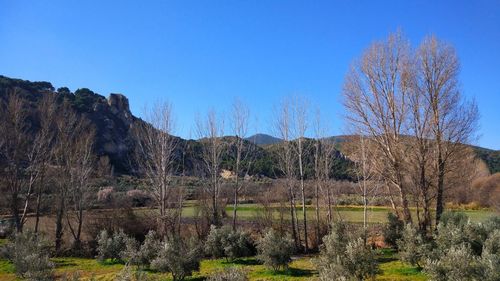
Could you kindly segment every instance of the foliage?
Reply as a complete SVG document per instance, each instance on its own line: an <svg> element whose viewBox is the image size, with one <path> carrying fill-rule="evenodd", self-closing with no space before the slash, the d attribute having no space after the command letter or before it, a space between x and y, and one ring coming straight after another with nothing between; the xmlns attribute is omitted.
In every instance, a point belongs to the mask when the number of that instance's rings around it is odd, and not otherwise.
<svg viewBox="0 0 500 281"><path fill-rule="evenodd" d="M144 242L140 246L136 239L130 238L127 239L126 248L124 252L122 252L121 256L128 261L129 264L144 267L148 267L153 259L157 256L158 252L161 247L161 243L156 237L156 233L153 231L149 231L145 238Z"/></svg>
<svg viewBox="0 0 500 281"><path fill-rule="evenodd" d="M212 275L207 278L207 281L247 281L248 279L246 276L246 272L243 270L238 268L232 267L231 267L216 273Z"/></svg>
<svg viewBox="0 0 500 281"><path fill-rule="evenodd" d="M133 272L130 267L130 266L127 265L123 267L123 268L117 275L115 279L115 281L145 281L149 280L145 272L141 271L137 271Z"/></svg>
<svg viewBox="0 0 500 281"><path fill-rule="evenodd" d="M286 269L288 266L288 264L291 260L291 256L294 251L294 243L289 235L284 236L284 237L275 232L272 228L266 232L266 234L258 241L257 246L258 254L257 258L261 261L267 266L271 268L275 271L282 269Z"/></svg>
<svg viewBox="0 0 500 281"><path fill-rule="evenodd" d="M218 228L214 225L210 225L210 231L205 242L205 252L215 258L219 258L224 257L224 247L222 243L223 237L228 235L225 233L230 231L231 230L226 227Z"/></svg>
<svg viewBox="0 0 500 281"><path fill-rule="evenodd" d="M424 268L433 280L499 280L500 260L500 219L496 218L490 219L483 223L472 223L463 213L445 213L441 221L438 226L438 232L434 237L436 248L430 255Z"/></svg>
<svg viewBox="0 0 500 281"><path fill-rule="evenodd" d="M320 256L317 261L320 278L322 280L363 280L369 277L374 277L378 270L378 265L375 258L375 252L367 246L362 238L350 237L346 224L340 223L333 226L331 232L323 238L323 243Z"/></svg>
<svg viewBox="0 0 500 281"><path fill-rule="evenodd" d="M175 237L164 241L163 247L160 250L158 255L151 263L151 268L160 272L169 272L172 274L174 281L180 280L184 280L184 278L191 275L193 271L198 270L200 266L200 261L202 257L202 250L199 244L191 239L187 244L179 238Z"/></svg>
<svg viewBox="0 0 500 281"><path fill-rule="evenodd" d="M24 231L26 232L16 234L13 240L6 245L3 253L7 259L11 261L14 267L16 274L24 279L40 281L53 279L52 270L54 266L49 257L49 247L46 241L44 241L41 237L30 231Z"/></svg>
<svg viewBox="0 0 500 281"><path fill-rule="evenodd" d="M481 279L481 264L477 256L475 256L470 247L470 246L465 243L458 246L454 245L438 259L432 260L428 260L426 265L424 267L425 272L430 276L431 280L436 281L441 281L452 280L456 281L477 280Z"/></svg>
<svg viewBox="0 0 500 281"><path fill-rule="evenodd" d="M114 232L111 237L106 230L102 230L97 238L98 247L97 248L97 254L98 252L97 258L99 262L103 262L107 259L111 259L114 261L118 261L122 260L123 254L127 247L127 242L130 238L121 230Z"/></svg>
<svg viewBox="0 0 500 281"><path fill-rule="evenodd" d="M424 240L422 236L415 227L414 228L411 224L407 224L404 229L402 235L402 239L397 240L397 244L399 252L400 259L412 265L416 265L420 267L419 263L426 254L430 251L430 247Z"/></svg>
<svg viewBox="0 0 500 281"><path fill-rule="evenodd" d="M388 213L387 218L388 222L386 226L383 231L383 234L385 243L389 245L394 247L397 246L397 240L401 239L402 233L404 227L404 223L393 213Z"/></svg>
<svg viewBox="0 0 500 281"><path fill-rule="evenodd" d="M484 244L481 260L484 267L485 275L484 280L489 281L500 280L500 229L496 229L489 237Z"/></svg>
<svg viewBox="0 0 500 281"><path fill-rule="evenodd" d="M217 258L224 257L233 260L240 257L244 257L252 254L253 244L248 233L241 231L232 231L230 227L226 226L218 228L212 225L209 234L205 243L205 252L210 255Z"/></svg>
<svg viewBox="0 0 500 281"><path fill-rule="evenodd" d="M437 228L437 234L435 234L434 239L437 246L434 254L439 256L448 251L451 247L460 245L464 243L469 245L475 255L480 255L482 250L483 244L486 239L488 234L482 224L478 224L472 223L464 213L458 212L445 212Z"/></svg>

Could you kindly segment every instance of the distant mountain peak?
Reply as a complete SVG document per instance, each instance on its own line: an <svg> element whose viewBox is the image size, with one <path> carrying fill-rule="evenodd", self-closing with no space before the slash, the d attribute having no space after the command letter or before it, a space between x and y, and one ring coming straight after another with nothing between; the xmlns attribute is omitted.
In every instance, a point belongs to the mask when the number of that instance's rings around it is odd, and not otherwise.
<svg viewBox="0 0 500 281"><path fill-rule="evenodd" d="M282 139L266 134L260 133L258 133L246 138L246 140L253 143L257 145L269 145L279 143L283 141Z"/></svg>

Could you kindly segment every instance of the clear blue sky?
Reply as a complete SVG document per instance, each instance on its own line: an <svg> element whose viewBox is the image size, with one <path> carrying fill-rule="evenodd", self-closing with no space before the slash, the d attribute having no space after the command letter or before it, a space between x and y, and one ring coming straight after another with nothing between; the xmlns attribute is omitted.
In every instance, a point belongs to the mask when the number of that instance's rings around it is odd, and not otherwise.
<svg viewBox="0 0 500 281"><path fill-rule="evenodd" d="M259 132L271 132L273 107L283 96L295 94L306 96L320 107L333 129L331 134L341 134L343 125L340 95L343 79L350 64L372 41L385 38L389 33L401 28L415 46L426 34L433 34L455 45L462 64L461 78L462 90L467 97L475 97L482 113L479 145L500 150L500 1L277 1L264 0L232 1L138 1L78 1L74 0L34 1L0 0L0 74L23 79L51 81L55 87L67 86L73 91L81 87L87 87L105 96L112 92L123 93L129 97L133 114L140 115L143 104L166 98L173 104L177 118L179 136L190 137L197 112L205 113L210 107L227 114L233 98L237 96L248 103L254 116L258 121L254 127Z"/></svg>

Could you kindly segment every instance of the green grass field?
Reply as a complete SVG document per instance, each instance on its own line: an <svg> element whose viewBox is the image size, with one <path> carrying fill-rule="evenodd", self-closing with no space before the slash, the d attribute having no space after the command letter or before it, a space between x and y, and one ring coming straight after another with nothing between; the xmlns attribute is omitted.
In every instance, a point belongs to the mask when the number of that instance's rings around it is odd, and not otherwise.
<svg viewBox="0 0 500 281"><path fill-rule="evenodd" d="M224 259L211 259L203 260L199 271L194 273L192 277L185 279L190 281L199 280L203 280L208 276L225 268L230 267L237 267L243 269L251 281L264 280L317 280L317 272L313 262L314 256L303 256L294 258L290 265L288 270L278 272L274 272L261 264L254 257L239 259L233 262L228 262ZM58 279L76 273L84 280L89 280L93 277L95 280L108 281L113 280L119 272L123 269L124 265L118 264L99 264L95 259L69 258L56 258L52 260L56 266L55 273ZM425 275L415 268L397 261L392 251L386 250L380 252L378 260L380 264L380 272L377 276L376 280L426 280ZM0 260L0 281L8 281L17 280L12 265L8 262L4 260ZM160 274L152 272L147 272L148 277L152 280L172 280L168 274Z"/></svg>
<svg viewBox="0 0 500 281"><path fill-rule="evenodd" d="M235 266L244 269L251 280L317 280L317 272L313 262L314 256L301 256L295 258L291 264L289 270L276 273L260 264L255 258L249 258L241 259L231 263L221 259L207 259L202 261L200 270L186 280L203 280L212 273L222 270L227 267ZM61 278L67 274L73 274L77 272L85 281L94 278L98 280L114 280L115 276L124 268L122 264L99 264L95 259L73 258L56 258L52 260L56 266L55 271L56 277ZM380 271L375 280L427 280L426 276L418 269L403 263L397 259L396 255L392 250L382 249L379 253L378 258ZM360 223L363 219L362 206L340 206L335 208L335 216L349 222ZM242 204L238 209L239 218L245 220L252 220L259 216L263 208L257 204ZM370 223L385 223L390 207L369 207L368 217ZM0 259L0 281L18 280L15 275L13 266L8 261ZM498 214L488 210L460 210L468 215L472 221L483 221ZM183 216L190 217L195 215L196 209L192 202L188 202L183 210ZM171 280L170 275L147 272L148 276L153 280ZM313 206L307 206L308 216L314 217L314 210ZM232 207L228 206L226 210L229 217L232 213ZM151 209L137 209L136 212L151 212ZM273 215L277 217L277 208L273 209ZM0 246L7 241L0 238ZM300 216L302 210L298 209Z"/></svg>
<svg viewBox="0 0 500 281"><path fill-rule="evenodd" d="M338 206L333 209L333 214L336 219L340 219L352 223L363 223L363 206ZM387 222L387 214L392 211L391 208L383 206L369 206L367 214L369 223L375 224ZM251 220L257 217L263 213L263 207L258 204L240 204L237 210L237 214L240 219L247 220ZM472 221L477 222L483 221L498 214L485 208L484 210L459 210L466 214ZM193 217L196 212L196 207L189 201L183 209L183 217ZM314 207L309 205L306 208L308 218L313 219L315 215L315 211ZM274 218L278 218L278 207L274 206L270 208L272 210ZM232 217L232 206L227 206L226 209L227 216ZM297 206L297 213L300 221L302 218L302 209ZM323 207L321 210L321 216L326 217L326 211ZM289 212L287 208L284 212L285 218L289 218ZM414 218L416 215L415 210L411 210Z"/></svg>

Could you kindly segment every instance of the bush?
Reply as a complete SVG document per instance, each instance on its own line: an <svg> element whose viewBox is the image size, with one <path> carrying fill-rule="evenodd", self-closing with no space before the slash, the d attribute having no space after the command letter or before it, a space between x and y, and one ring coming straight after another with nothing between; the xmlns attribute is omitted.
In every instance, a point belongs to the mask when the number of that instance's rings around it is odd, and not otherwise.
<svg viewBox="0 0 500 281"><path fill-rule="evenodd" d="M114 233L111 237L106 230L102 230L99 235L97 239L98 246L97 251L98 255L97 256L98 261L102 263L107 259L111 259L115 262L117 261L121 261L123 256L123 252L125 251L127 246L127 242L130 238L121 230Z"/></svg>
<svg viewBox="0 0 500 281"><path fill-rule="evenodd" d="M452 247L438 259L434 260L428 260L426 265L424 267L425 272L431 277L431 280L438 281L454 280L455 281L477 280L482 279L481 277L482 267L480 262L477 257L473 253L469 245L464 243L460 245Z"/></svg>
<svg viewBox="0 0 500 281"><path fill-rule="evenodd" d="M248 279L246 276L246 272L241 269L232 267L227 269L223 271L216 273L212 275L207 278L207 281L247 281Z"/></svg>
<svg viewBox="0 0 500 281"><path fill-rule="evenodd" d="M482 254L482 263L484 267L485 276L484 280L489 281L500 280L500 230L496 229L489 237L485 242Z"/></svg>
<svg viewBox="0 0 500 281"><path fill-rule="evenodd" d="M215 258L219 258L224 257L225 253L224 252L224 247L222 242L223 238L223 237L228 236L228 232L231 231L226 227L218 228L214 225L210 225L210 231L205 242L205 247L204 245L205 253Z"/></svg>
<svg viewBox="0 0 500 281"><path fill-rule="evenodd" d="M241 231L232 231L230 227L225 226L219 229L212 225L205 244L205 252L210 255L217 258L224 257L233 260L237 258L251 255L253 251L253 244L248 233Z"/></svg>
<svg viewBox="0 0 500 281"><path fill-rule="evenodd" d="M134 189L126 192L126 196L130 199L133 207L142 207L149 206L153 199L150 194L145 191L136 189Z"/></svg>
<svg viewBox="0 0 500 281"><path fill-rule="evenodd" d="M121 254L122 258L126 259L130 265L136 265L140 267L149 267L151 262L157 255L161 247L161 242L156 238L156 234L154 231L150 231L146 236L144 241L141 246L135 239L131 238L127 239L126 250Z"/></svg>
<svg viewBox="0 0 500 281"><path fill-rule="evenodd" d="M284 237L279 235L271 228L258 242L257 246L258 254L257 258L264 263L264 265L271 268L275 271L288 268L288 264L291 260L291 256L294 251L294 243L290 236L288 235Z"/></svg>
<svg viewBox="0 0 500 281"><path fill-rule="evenodd" d="M488 235L488 230L484 228L484 225L471 223L465 214L458 212L445 212L437 228L437 234L434 235L434 239L437 246L434 256L440 256L449 250L452 246L458 246L465 243L470 246L471 249L475 255L481 255L484 242Z"/></svg>
<svg viewBox="0 0 500 281"><path fill-rule="evenodd" d="M367 247L363 239L361 238L356 239L356 240L349 242L346 248L346 252L345 263L346 270L350 275L358 280L364 280L369 278L373 278L378 271L378 265L376 261L375 253L372 249Z"/></svg>
<svg viewBox="0 0 500 281"><path fill-rule="evenodd" d="M397 240L397 244L399 252L400 259L405 262L421 267L419 263L426 254L430 251L430 247L425 242L418 230L410 224L407 224L404 229L402 235L401 239Z"/></svg>
<svg viewBox="0 0 500 281"><path fill-rule="evenodd" d="M368 247L363 239L359 237L350 237L347 225L343 223L338 223L333 226L331 232L323 238L323 244L321 247L320 257L317 259L319 274L321 280L363 280L369 277L374 277L379 268L375 258L375 252Z"/></svg>
<svg viewBox="0 0 500 281"><path fill-rule="evenodd" d="M145 272L141 271L137 271L133 272L130 267L131 266L126 265L118 274L115 279L115 281L145 281L149 280Z"/></svg>
<svg viewBox="0 0 500 281"><path fill-rule="evenodd" d="M401 239L402 232L404 227L404 223L394 214L392 213L388 213L388 217L387 215L388 222L386 226L383 231L384 240L387 245L394 247L398 246L397 245L397 240Z"/></svg>
<svg viewBox="0 0 500 281"><path fill-rule="evenodd" d="M179 238L173 238L164 242L163 246L160 250L158 255L151 263L151 268L160 272L171 272L174 281L181 280L188 276L191 276L192 272L199 269L200 263L202 256L202 250L199 244L191 240L189 243L185 243Z"/></svg>
<svg viewBox="0 0 500 281"><path fill-rule="evenodd" d="M21 277L28 280L34 280L38 281L49 280L53 280L52 271L54 266L49 257L49 248L48 243L34 233L26 230L25 232L16 234L13 240L6 245L4 251L5 258L11 261L14 267L17 276Z"/></svg>

